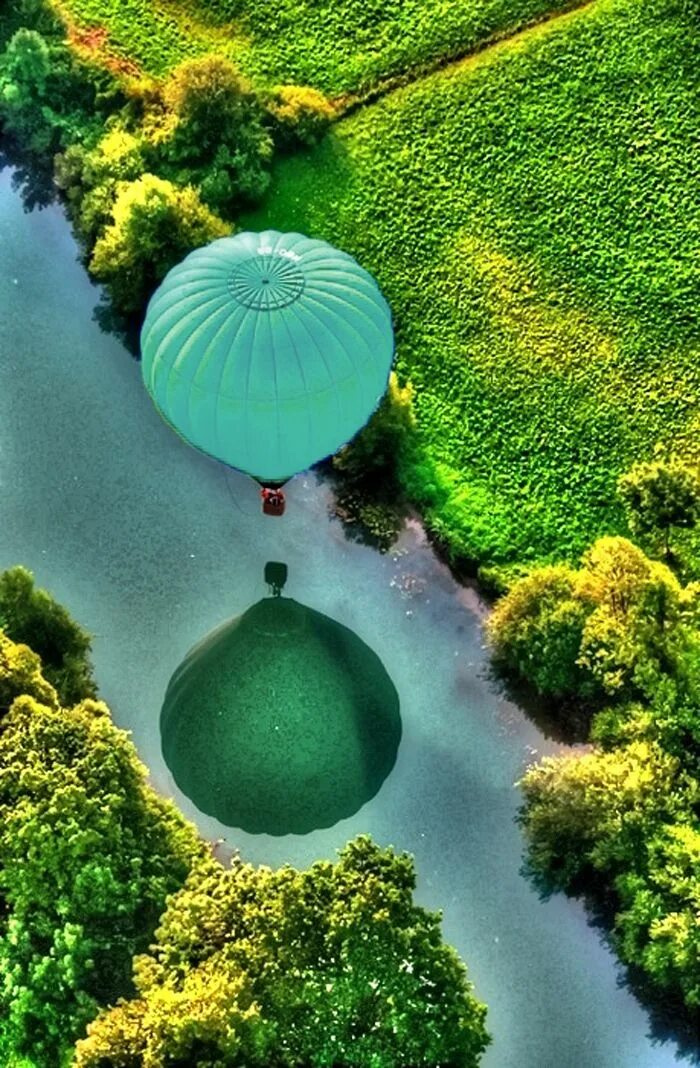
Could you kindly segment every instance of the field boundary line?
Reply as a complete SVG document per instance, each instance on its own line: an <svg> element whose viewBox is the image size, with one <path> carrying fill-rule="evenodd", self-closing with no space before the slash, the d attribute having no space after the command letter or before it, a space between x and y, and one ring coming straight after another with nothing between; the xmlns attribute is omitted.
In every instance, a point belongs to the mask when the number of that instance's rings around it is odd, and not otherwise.
<svg viewBox="0 0 700 1068"><path fill-rule="evenodd" d="M336 122L347 117L360 109L377 102L393 93L416 84L438 73L477 65L481 62L490 62L492 57L526 42L532 38L552 32L566 23L574 21L599 4L599 0L576 0L553 12L546 12L515 29L498 31L457 54L442 56L408 69L400 74L389 76L363 94L347 94L334 98L331 102L337 110Z"/></svg>

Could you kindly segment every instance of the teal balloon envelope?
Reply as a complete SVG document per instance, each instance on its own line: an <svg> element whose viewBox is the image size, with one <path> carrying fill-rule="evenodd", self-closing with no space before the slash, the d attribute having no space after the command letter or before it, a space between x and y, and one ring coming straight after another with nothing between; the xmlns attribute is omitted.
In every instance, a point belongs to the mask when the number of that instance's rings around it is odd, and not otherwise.
<svg viewBox="0 0 700 1068"><path fill-rule="evenodd" d="M386 391L394 352L391 311L375 280L348 254L321 240L271 230L260 233L246 232L217 240L192 252L166 276L149 303L141 335L143 381L160 414L183 439L209 455L262 481L283 481L334 453L364 426Z"/></svg>

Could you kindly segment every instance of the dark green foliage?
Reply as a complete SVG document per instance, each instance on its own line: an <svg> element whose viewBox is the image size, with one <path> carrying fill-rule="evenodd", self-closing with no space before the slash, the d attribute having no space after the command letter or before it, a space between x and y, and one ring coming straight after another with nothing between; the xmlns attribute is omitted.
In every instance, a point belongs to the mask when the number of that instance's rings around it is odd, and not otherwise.
<svg viewBox="0 0 700 1068"><path fill-rule="evenodd" d="M23 567L15 567L0 574L0 626L13 641L24 643L41 658L43 676L56 689L60 702L67 707L85 698L97 696L90 659L91 637L47 591L35 588L33 574Z"/></svg>
<svg viewBox="0 0 700 1068"><path fill-rule="evenodd" d="M230 61L221 56L212 55L185 62L173 72L163 86L163 99L167 110L164 117L166 130L153 153L158 165L158 173L180 185L196 185L204 202L216 210L230 214L241 202L256 202L269 184L268 166L272 157L272 139L263 124L264 111L258 99Z"/></svg>
<svg viewBox="0 0 700 1068"><path fill-rule="evenodd" d="M13 137L24 150L45 160L69 144L96 136L107 112L123 101L111 75L102 69L88 65L76 57L63 41L53 37L45 38L35 30L23 27L17 30L0 57L0 122L5 132Z"/></svg>
<svg viewBox="0 0 700 1068"><path fill-rule="evenodd" d="M20 697L4 719L0 739L0 903L0 952L2 1041L15 1052L28 1054L39 1068L57 1068L64 1053L101 1006L131 992L131 956L147 947L168 894L179 888L193 860L204 848L170 803L158 798L145 781L146 774L127 735L113 726L105 705L87 700L71 710L47 707L30 697Z"/></svg>
<svg viewBox="0 0 700 1068"><path fill-rule="evenodd" d="M264 1065L351 1065L355 1068L396 1068L401 1065L475 1066L489 1040L484 1027L485 1008L475 1000L464 967L453 950L442 942L439 917L413 904L414 870L410 856L379 848L362 836L344 847L336 864L317 862L308 870L254 868L236 861L229 871L209 859L192 873L184 889L170 900L151 953L135 962L138 997L103 1014L88 1030L88 1038L78 1044L75 1068L128 1068L229 1064Z"/></svg>
<svg viewBox="0 0 700 1068"><path fill-rule="evenodd" d="M690 528L695 526L700 515L700 473L697 468L678 461L637 464L618 480L618 490L626 509L630 528L634 534L645 536L662 534L664 539L664 553L669 557L669 535L673 527Z"/></svg>
<svg viewBox="0 0 700 1068"><path fill-rule="evenodd" d="M333 465L336 470L341 471L347 480L382 490L388 498L397 493L399 486L399 475L406 456L410 450L411 437L415 422L412 410L413 391L410 384L400 388L396 374L392 371L387 389L376 410L359 433L333 457Z"/></svg>

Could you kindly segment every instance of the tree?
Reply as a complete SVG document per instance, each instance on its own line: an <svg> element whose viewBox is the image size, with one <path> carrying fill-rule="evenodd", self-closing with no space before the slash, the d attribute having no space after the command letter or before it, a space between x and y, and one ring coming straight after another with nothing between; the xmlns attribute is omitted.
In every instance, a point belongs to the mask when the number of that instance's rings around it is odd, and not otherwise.
<svg viewBox="0 0 700 1068"><path fill-rule="evenodd" d="M273 146L271 137L264 124L264 110L248 83L242 78L234 65L222 55L210 55L184 62L175 69L163 86L162 97L166 109L161 121L165 128L164 136L155 136L154 156L160 173L181 185L196 185L204 203L229 215L239 204L255 202L266 190L270 179L268 168L272 158Z"/></svg>
<svg viewBox="0 0 700 1068"><path fill-rule="evenodd" d="M452 949L441 942L438 916L412 904L415 876L411 858L378 848L368 837L360 837L341 850L339 863L318 862L307 870L254 868L237 861L226 871L210 858L194 869L182 891L171 898L149 955L140 957L134 966L138 998L123 1002L99 1016L76 1049L75 1068L127 1068L227 1064L350 1065L360 1068L396 1068L401 1065L475 1066L489 1040L484 1027L485 1008L473 998L464 967Z"/></svg>
<svg viewBox="0 0 700 1068"><path fill-rule="evenodd" d="M91 637L47 591L35 588L33 574L19 565L0 574L0 625L11 640L26 644L40 658L44 677L55 688L62 703L69 706L87 697L95 697L97 693L90 660ZM43 696L38 692L29 689L21 692L32 693L39 698Z"/></svg>
<svg viewBox="0 0 700 1068"><path fill-rule="evenodd" d="M91 249L101 232L110 221L120 183L139 179L145 168L142 140L119 123L111 125L94 147L78 143L69 146L65 152L57 156L55 162L55 182L64 192L71 207L77 228Z"/></svg>
<svg viewBox="0 0 700 1068"><path fill-rule="evenodd" d="M676 646L682 642L683 616L680 585L668 567L656 561L649 560L641 550L626 539L617 537L600 538L582 557L581 592L596 607L586 620L577 662L587 670L607 694L627 699L642 695L651 698L662 676L674 674L677 666Z"/></svg>
<svg viewBox="0 0 700 1068"><path fill-rule="evenodd" d="M667 991L680 992L687 1007L697 1012L700 1007L700 925L698 921L698 897L700 893L700 825L696 820L662 828L649 844L647 871L642 875L632 871L620 877L616 884L623 908L617 918L618 947L623 959L642 968L655 985Z"/></svg>
<svg viewBox="0 0 700 1068"><path fill-rule="evenodd" d="M111 296L120 311L128 314L142 312L149 297L171 268L193 249L230 233L232 229L202 204L196 191L190 187L182 189L151 174L145 174L135 181L120 183L119 190L112 212L112 221L96 243L90 263L92 274L107 285Z"/></svg>
<svg viewBox="0 0 700 1068"><path fill-rule="evenodd" d="M0 629L0 718L8 711L15 698L22 695L31 695L50 707L58 707L58 702L55 690L42 676L40 658L26 645L13 642Z"/></svg>
<svg viewBox="0 0 700 1068"><path fill-rule="evenodd" d="M145 772L126 733L113 727L106 705L88 699L70 710L44 705L30 696L17 697L0 730L0 976L0 1042L17 1054L27 1054L39 1068L55 1068L100 1006L132 993L132 955L147 949L168 895L181 887L194 860L206 851L191 826L147 785Z"/></svg>
<svg viewBox="0 0 700 1068"><path fill-rule="evenodd" d="M700 471L678 460L672 460L667 462L642 463L635 466L618 480L618 491L626 510L630 529L637 535L652 535L662 532L664 541L664 554L667 559L672 558L669 542L672 527L690 528L695 526L700 515Z"/></svg>
<svg viewBox="0 0 700 1068"><path fill-rule="evenodd" d="M560 565L534 569L531 573L515 583L504 597L499 600L487 623L487 634L497 663L528 681L541 694L559 698L572 695L593 696L599 688L578 662L585 625L595 603L581 596L580 579L573 569Z"/></svg>
<svg viewBox="0 0 700 1068"><path fill-rule="evenodd" d="M686 818L697 792L692 780L683 773L680 760L666 753L656 743L639 740L609 752L596 751L573 757L551 757L528 769L521 783L525 804L520 816L528 842L528 859L533 870L543 875L552 888L563 889L574 888L581 876L603 875L603 884L628 871L645 872L647 859L647 844L662 825L679 817Z"/></svg>
<svg viewBox="0 0 700 1068"><path fill-rule="evenodd" d="M602 537L584 554L579 571L563 566L537 568L514 584L498 602L486 627L496 660L535 686L539 693L557 697L579 697L599 701L610 696L623 700L652 696L664 677L676 673L686 645L687 622L696 611L696 597L684 596L680 584L667 566L648 559L640 549L624 538Z"/></svg>
<svg viewBox="0 0 700 1068"><path fill-rule="evenodd" d="M53 131L43 120L42 110L47 104L47 94L51 67L49 46L42 36L34 30L21 28L13 36L0 60L0 114L5 130L17 137L19 141L39 152L49 150L53 145Z"/></svg>

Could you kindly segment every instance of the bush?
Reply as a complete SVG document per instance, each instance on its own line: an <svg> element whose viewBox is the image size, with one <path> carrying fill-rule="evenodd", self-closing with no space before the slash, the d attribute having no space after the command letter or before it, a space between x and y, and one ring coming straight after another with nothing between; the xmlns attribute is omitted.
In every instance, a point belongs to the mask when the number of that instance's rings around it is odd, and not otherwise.
<svg viewBox="0 0 700 1068"><path fill-rule="evenodd" d="M274 127L277 138L281 144L291 146L296 144L313 145L321 138L337 114L336 110L322 93L312 87L288 85L278 87L272 91L266 106L275 123Z"/></svg>
<svg viewBox="0 0 700 1068"><path fill-rule="evenodd" d="M272 140L264 125L264 111L258 99L230 61L221 56L212 55L182 63L163 85L162 96L166 111L163 117L167 129L153 152L153 162L159 173L180 185L196 185L205 204L228 214L243 203L253 203L263 194L269 183L268 168L272 158Z"/></svg>
<svg viewBox="0 0 700 1068"><path fill-rule="evenodd" d="M622 700L653 696L664 678L675 674L686 650L687 617L695 612L694 599L686 605L679 582L665 565L648 559L641 550L624 538L605 537L598 540L584 555L578 572L562 566L536 569L515 584L497 604L486 628L496 660L534 686L539 693L557 697L602 698L610 695Z"/></svg>
<svg viewBox="0 0 700 1068"><path fill-rule="evenodd" d="M399 485L399 471L412 439L415 423L412 407L413 390L410 383L403 387L399 386L396 374L391 371L387 390L369 421L349 443L341 448L333 458L333 467L344 474L347 479L381 491L388 496L395 494Z"/></svg>
<svg viewBox="0 0 700 1068"><path fill-rule="evenodd" d="M56 183L66 195L77 230L89 248L93 247L99 235L111 219L120 182L137 180L145 170L143 145L140 138L130 132L118 122L112 124L93 148L77 143L69 146L64 153L57 156L55 162Z"/></svg>
<svg viewBox="0 0 700 1068"><path fill-rule="evenodd" d="M626 510L630 527L634 534L646 536L662 534L665 556L670 557L669 535L673 527L691 528L695 526L700 516L700 473L697 468L676 460L675 461L638 464L618 480L618 490Z"/></svg>
<svg viewBox="0 0 700 1068"><path fill-rule="evenodd" d="M27 645L41 660L43 676L55 689L62 704L69 707L82 699L96 696L96 688L90 660L91 637L47 591L35 588L32 573L23 567L15 567L0 574L0 626L13 641ZM32 690L26 690L39 698L44 699L41 694Z"/></svg>
<svg viewBox="0 0 700 1068"><path fill-rule="evenodd" d="M112 221L96 243L90 263L90 269L97 279L104 282L117 309L126 314L144 311L147 301L169 270L194 249L231 232L231 228L203 205L196 191L189 186L182 189L151 174L146 174L131 183L120 183L112 214Z"/></svg>
<svg viewBox="0 0 700 1068"><path fill-rule="evenodd" d="M13 642L0 629L0 718L8 711L16 697L29 694L49 707L58 707L56 691L41 675L41 659L26 645Z"/></svg>
<svg viewBox="0 0 700 1068"><path fill-rule="evenodd" d="M579 664L578 659L585 626L594 605L582 597L578 573L565 566L539 568L515 583L509 592L499 600L487 623L487 632L496 662L529 682L541 694L560 698L573 695L590 696L598 692L598 687Z"/></svg>

